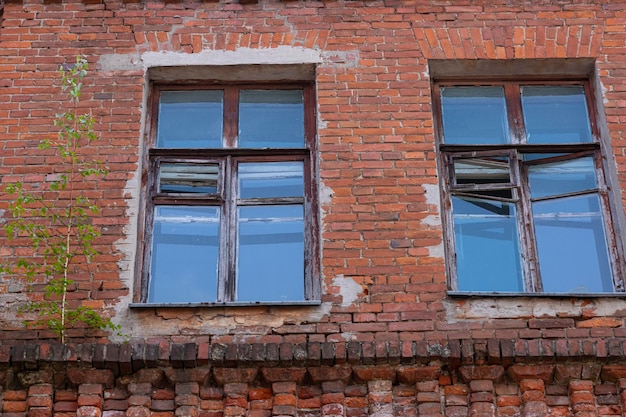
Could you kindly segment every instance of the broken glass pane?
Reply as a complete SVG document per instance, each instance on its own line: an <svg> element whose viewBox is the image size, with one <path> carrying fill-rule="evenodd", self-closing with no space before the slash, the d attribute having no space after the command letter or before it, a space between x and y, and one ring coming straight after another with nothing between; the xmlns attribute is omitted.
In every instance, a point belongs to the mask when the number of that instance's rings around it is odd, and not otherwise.
<svg viewBox="0 0 626 417"><path fill-rule="evenodd" d="M452 197L457 267L458 291L519 292L524 291L515 205L510 203L468 198Z"/></svg>
<svg viewBox="0 0 626 417"><path fill-rule="evenodd" d="M239 148L304 148L304 102L302 90L241 90L240 95L239 120Z"/></svg>
<svg viewBox="0 0 626 417"><path fill-rule="evenodd" d="M217 284L219 225L219 207L155 206L154 223L152 242L152 261L150 275L148 302L161 303L190 302L216 302Z"/></svg>
<svg viewBox="0 0 626 417"><path fill-rule="evenodd" d="M260 206L240 207L238 211L239 222L237 284L237 301L256 302L304 300L304 222L302 205L285 205L283 206Z"/></svg>
<svg viewBox="0 0 626 417"><path fill-rule="evenodd" d="M218 186L218 176L219 168L218 164L208 164L176 163L161 163L159 167L159 179L158 192L163 193L189 193L216 194Z"/></svg>
<svg viewBox="0 0 626 417"><path fill-rule="evenodd" d="M257 198L280 197L304 197L303 162L272 162L270 163L239 163L239 192L240 198Z"/></svg>
<svg viewBox="0 0 626 417"><path fill-rule="evenodd" d="M593 190L597 188L595 165L592 157L586 157L570 160L529 166L529 179L531 194L531 198L540 198L555 195L564 194L588 190Z"/></svg>
<svg viewBox="0 0 626 417"><path fill-rule="evenodd" d="M444 142L448 144L502 144L509 143L509 130L506 106L503 89L499 87L442 87L441 90Z"/></svg>
<svg viewBox="0 0 626 417"><path fill-rule="evenodd" d="M511 170L508 157L502 157L500 158L453 158L453 163L456 185L472 185L476 186L486 184L512 184L511 174Z"/></svg>
<svg viewBox="0 0 626 417"><path fill-rule="evenodd" d="M533 144L550 144L581 143L592 142L592 137L584 88L580 86L526 86L521 88L522 102L527 138L527 142Z"/></svg>
<svg viewBox="0 0 626 417"><path fill-rule="evenodd" d="M539 261L544 292L577 293L610 292L614 291L599 196L594 194L537 202L532 205Z"/></svg>
<svg viewBox="0 0 626 417"><path fill-rule="evenodd" d="M217 90L206 90L204 91L162 91L160 95L157 134L157 148L222 148L223 114L223 91Z"/></svg>

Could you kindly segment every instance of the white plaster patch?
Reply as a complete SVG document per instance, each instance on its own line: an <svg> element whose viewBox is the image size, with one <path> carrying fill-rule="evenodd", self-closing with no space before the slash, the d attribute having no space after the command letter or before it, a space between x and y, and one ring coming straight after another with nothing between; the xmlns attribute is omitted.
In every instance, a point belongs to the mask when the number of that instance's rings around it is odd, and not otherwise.
<svg viewBox="0 0 626 417"><path fill-rule="evenodd" d="M215 65L240 65L263 64L281 65L288 64L312 64L324 62L321 51L307 48L287 46L280 46L275 48L264 48L260 49L246 48L239 48L233 51L215 50L206 50L192 54L168 51L156 52L147 52L141 55L145 69L161 66Z"/></svg>
<svg viewBox="0 0 626 417"><path fill-rule="evenodd" d="M324 61L329 63L336 64L341 64L347 67L357 67L359 60L359 56L358 52L354 51L330 51L322 54Z"/></svg>
<svg viewBox="0 0 626 417"><path fill-rule="evenodd" d="M439 185L435 184L423 184L422 187L424 190L427 204L435 205L436 207L440 207L440 190Z"/></svg>
<svg viewBox="0 0 626 417"><path fill-rule="evenodd" d="M596 86L599 86L602 92L601 94L602 98L603 104L606 105L610 102L607 98L607 94L609 90L600 79L599 77L596 77L596 83L595 81ZM606 119L601 119L604 120Z"/></svg>
<svg viewBox="0 0 626 417"><path fill-rule="evenodd" d="M443 243L438 245L426 247L426 248L429 252L429 256L433 258L443 258L444 256L444 248Z"/></svg>
<svg viewBox="0 0 626 417"><path fill-rule="evenodd" d="M105 72L124 71L133 71L142 69L142 63L139 54L106 54L100 55L98 62L100 70Z"/></svg>
<svg viewBox="0 0 626 417"><path fill-rule="evenodd" d="M333 190L329 187L325 185L322 181L320 181L319 188L319 201L321 206L328 205L332 204L331 203L333 194Z"/></svg>
<svg viewBox="0 0 626 417"><path fill-rule="evenodd" d="M424 225L432 227L440 227L442 223L441 224L441 219L439 215L428 215L420 222Z"/></svg>
<svg viewBox="0 0 626 417"><path fill-rule="evenodd" d="M340 275L333 279L332 285L339 287L339 292L342 297L342 302L341 306L346 307L351 305L358 299L359 295L363 293L363 288L355 281L351 278Z"/></svg>
<svg viewBox="0 0 626 417"><path fill-rule="evenodd" d="M26 292L15 292L15 287L7 293L0 296L0 302L1 310L0 319L0 328L8 328L18 326L26 320L34 320L38 318L36 313L18 313L19 307L25 305L29 300ZM20 282L13 284L9 281L9 286L18 284L21 286L16 290L23 291L24 283Z"/></svg>
<svg viewBox="0 0 626 417"><path fill-rule="evenodd" d="M438 214L426 216L421 223L426 226L441 228L440 205L440 190L439 185L435 184L425 184L422 186L425 192L426 203L436 208L438 213Z"/></svg>

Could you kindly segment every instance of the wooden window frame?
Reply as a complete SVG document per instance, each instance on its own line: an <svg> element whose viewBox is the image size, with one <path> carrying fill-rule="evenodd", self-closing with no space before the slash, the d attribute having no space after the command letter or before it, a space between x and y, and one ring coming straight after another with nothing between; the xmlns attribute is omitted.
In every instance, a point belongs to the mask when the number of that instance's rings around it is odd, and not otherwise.
<svg viewBox="0 0 626 417"><path fill-rule="evenodd" d="M188 82L161 83L151 82L143 157L141 207L139 221L137 277L132 307L152 307L161 305L165 307L263 305L316 305L320 303L320 282L319 225L317 180L318 176L315 101L314 82L260 82L248 83L192 81ZM236 301L235 274L237 258L234 250L237 233L236 211L238 207L254 205L282 205L295 203L302 204L304 215L304 295L302 300L261 302ZM150 274L152 232L155 208L159 205L203 206L219 206L221 210L217 300L204 302L148 302L148 293ZM239 92L244 90L299 90L303 91L304 117L304 146L300 148L237 148L239 113ZM197 91L202 90L220 90L224 91L222 148L157 148L156 144L160 93L164 91ZM302 162L304 167L304 197L259 198L249 199L238 198L237 165L246 162ZM217 193L195 195L171 193L159 193L158 186L159 164L164 163L219 164Z"/></svg>
<svg viewBox="0 0 626 417"><path fill-rule="evenodd" d="M449 294L458 295L492 294L497 295L529 295L572 296L578 293L544 293L542 287L536 241L533 228L530 191L527 179L527 168L537 162L523 162L522 154L568 154L552 160L568 160L585 155L593 157L597 181L596 193L599 197L603 216L609 262L612 271L613 293L589 293L584 295L607 295L625 293L621 244L616 235L616 220L613 212L607 184L605 145L600 139L593 84L588 77L529 77L522 79L509 76L502 79L482 77L470 80L457 77L445 77L433 81L432 88L435 128L441 180L444 241ZM482 155L510 155L514 162L511 174L512 184L499 184L490 188L509 188L517 190L516 207L521 213L517 221L525 290L521 292L507 293L495 291L458 291L456 252L452 203L452 195L462 196L481 189L477 186L473 191L470 187L458 186L454 177L453 159L461 157L478 157ZM584 90L592 138L591 142L576 144L527 144L521 100L521 86L582 86ZM510 143L494 145L488 144L446 144L444 139L441 91L441 87L483 87L503 87L508 119ZM483 186L482 191L491 187ZM541 163L546 163L547 159L542 159Z"/></svg>

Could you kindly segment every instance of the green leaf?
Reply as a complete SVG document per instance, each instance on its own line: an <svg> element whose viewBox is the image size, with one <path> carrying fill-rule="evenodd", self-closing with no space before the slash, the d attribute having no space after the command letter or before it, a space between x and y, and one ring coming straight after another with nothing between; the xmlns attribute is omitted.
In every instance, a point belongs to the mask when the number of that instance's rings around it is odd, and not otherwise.
<svg viewBox="0 0 626 417"><path fill-rule="evenodd" d="M46 139L39 144L41 150L54 150L63 163L52 167L46 178L51 179L32 191L19 182L5 185L3 191L14 199L7 206L12 218L3 225L8 239L18 238L29 241L32 254L3 261L0 265L0 273L8 275L12 279L25 279L34 284L27 290L44 296L43 300L33 299L18 308L19 313L35 314L36 318L25 321L29 327L48 328L63 342L68 329L74 326L83 326L110 331L121 337L121 328L96 310L67 302L67 293L73 286L72 273L86 261L91 262L99 253L93 245L100 234L99 230L91 224L89 213L98 213L100 208L82 191L89 188L78 184L88 178L107 176L108 170L90 156L94 153L83 151L99 137L94 131L95 119L89 114L79 113L77 105L83 88L82 80L88 73L88 61L79 55L70 69L59 68L61 89L67 96L68 105L63 106L67 111L57 114L53 124L59 130L56 140Z"/></svg>

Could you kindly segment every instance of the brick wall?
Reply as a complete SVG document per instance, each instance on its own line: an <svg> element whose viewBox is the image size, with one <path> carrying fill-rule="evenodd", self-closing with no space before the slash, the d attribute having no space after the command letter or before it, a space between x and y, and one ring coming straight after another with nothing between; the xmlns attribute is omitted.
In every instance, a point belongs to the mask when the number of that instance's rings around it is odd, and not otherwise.
<svg viewBox="0 0 626 417"><path fill-rule="evenodd" d="M620 4L576 3L505 5L496 2L433 4L424 2L332 3L267 2L253 3L66 2L51 4L29 1L5 5L0 48L0 130L2 183L21 180L36 185L55 162L35 146L52 132L51 121L61 101L55 69L78 54L86 55L93 68L85 82L82 105L94 115L101 141L90 150L108 165L111 173L89 193L103 205L102 216L93 221L104 233L97 246L101 251L94 276L78 282L73 298L106 311L138 338L177 337L205 337L218 342L242 341L443 340L449 337L491 338L496 337L589 337L622 336L623 314L619 300L456 300L448 298L443 255L428 68L428 59L499 59L588 57L595 59L618 178L623 171L621 112L622 88L623 9ZM167 310L129 310L134 279L139 183L138 175L146 96L146 67L160 64L210 62L267 60L264 53L275 50L278 63L310 59L317 64L318 131L322 204L322 308L270 308ZM47 333L24 332L13 305L25 286L1 281L7 338L47 338ZM1 256L10 257L21 249L4 244Z"/></svg>
<svg viewBox="0 0 626 417"><path fill-rule="evenodd" d="M604 124L622 200L626 197L624 150L624 52L626 45L626 13L622 2L570 1L548 2L453 1L293 2L285 1L231 2L27 1L5 3L0 32L0 175L2 183L22 181L32 186L42 181L56 160L38 149L37 143L53 133L52 121L62 102L56 70L79 54L87 56L92 69L85 83L82 106L93 113L101 140L90 150L108 165L111 173L90 192L104 209L94 223L102 232L94 275L78 281L72 298L98 308L121 324L133 343L288 344L360 342L366 346L412 344L449 344L453 340L469 340L461 346L488 346L487 340L512 340L528 347L527 357L540 358L560 349L559 357L596 357L609 340L626 337L622 298L453 298L447 297L428 61L432 59L495 59L592 58L595 62L606 119ZM133 294L140 184L139 167L146 112L147 68L163 65L253 63L316 64L321 213L322 306L164 309L129 309ZM491 407L514 407L501 415L512 415L524 404L546 404L556 410L573 402L620 408L622 400L609 404L605 398L621 398L620 375L604 382L597 373L572 377L555 389L553 379L533 376L513 388L476 377L463 380L454 375L398 385L399 377L390 375L375 383L365 379L355 389L353 373L341 384L265 380L258 388L252 380L236 385L224 381L209 389L197 381L184 381L183 389L171 380L158 399L143 382L129 377L123 392L103 382L88 380L70 383L71 390L55 394L55 407L104 407L110 417L117 414L105 404L137 398L132 407L160 404L209 410L213 403L224 401L230 406L270 411L279 405L319 404L328 416L334 407L374 410L419 403L419 407L472 407L484 397ZM46 330L25 330L15 311L25 296L25 284L0 280L0 344L52 337ZM4 414L41 400L43 408L52 407L50 380L26 390L4 390ZM87 343L106 341L107 334L77 329L69 337ZM2 242L0 256L7 258L20 253L19 243ZM0 208L6 208L7 196L1 195Z"/></svg>

